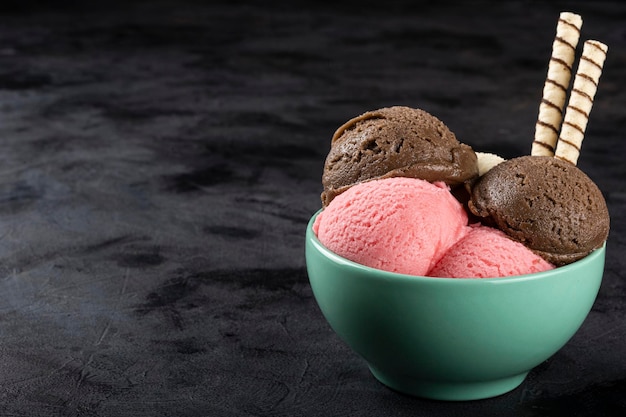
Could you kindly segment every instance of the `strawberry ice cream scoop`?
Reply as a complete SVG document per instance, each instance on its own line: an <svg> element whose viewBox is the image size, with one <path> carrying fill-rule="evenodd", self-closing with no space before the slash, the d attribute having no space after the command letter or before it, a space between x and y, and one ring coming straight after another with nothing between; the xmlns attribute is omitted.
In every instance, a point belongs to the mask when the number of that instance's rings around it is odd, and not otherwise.
<svg viewBox="0 0 626 417"><path fill-rule="evenodd" d="M367 266L392 272L415 275L425 275L449 248L467 232L467 215L462 206L452 195L444 183L431 183L420 179L400 177L358 183L335 198L318 216L313 226L313 230L322 244L342 257Z"/></svg>
<svg viewBox="0 0 626 417"><path fill-rule="evenodd" d="M434 277L467 278L493 278L534 273L554 269L552 265L520 243L511 239L505 234L499 230L485 226L475 226L470 228L469 232L449 249L427 275Z"/></svg>

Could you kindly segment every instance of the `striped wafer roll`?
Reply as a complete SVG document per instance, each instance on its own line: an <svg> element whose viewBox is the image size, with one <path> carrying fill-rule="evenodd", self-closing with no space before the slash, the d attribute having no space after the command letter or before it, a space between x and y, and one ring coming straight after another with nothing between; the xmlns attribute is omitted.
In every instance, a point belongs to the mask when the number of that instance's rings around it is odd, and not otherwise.
<svg viewBox="0 0 626 417"><path fill-rule="evenodd" d="M562 12L558 21L556 35L553 42L551 59L549 63L547 77L544 85L543 94L539 109L538 119L536 123L534 140L532 144L531 155L540 155L553 156L555 149L563 116L563 110L571 78L573 64L582 24L582 16L569 12Z"/></svg>
<svg viewBox="0 0 626 417"><path fill-rule="evenodd" d="M572 163L576 166L589 116L608 49L607 45L594 40L589 40L585 43L573 85L556 149L555 157Z"/></svg>

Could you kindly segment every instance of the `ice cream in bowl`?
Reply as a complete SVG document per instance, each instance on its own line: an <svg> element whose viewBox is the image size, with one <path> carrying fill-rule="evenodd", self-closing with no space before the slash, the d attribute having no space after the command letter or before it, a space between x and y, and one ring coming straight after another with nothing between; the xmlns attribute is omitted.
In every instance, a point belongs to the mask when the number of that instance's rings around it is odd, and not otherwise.
<svg viewBox="0 0 626 417"><path fill-rule="evenodd" d="M471 400L501 395L518 387L532 369L555 354L578 330L592 308L602 280L610 221L606 202L598 186L576 166L583 136L607 48L597 41L586 41L567 108L563 110L570 75L554 65L570 68L582 21L577 14L561 13L540 109L531 154L505 160L496 155L476 152L468 145L460 142L442 121L423 110L399 106L369 111L346 122L334 133L322 176L322 208L313 215L306 229L305 258L311 287L322 314L339 337L362 357L374 376L385 385L402 393L440 400Z"/></svg>
<svg viewBox="0 0 626 417"><path fill-rule="evenodd" d="M576 332L591 309L602 279L605 254L604 246L574 263L542 272L507 277L474 279L440 278L402 274L369 267L349 260L324 247L312 229L317 215L310 220L306 234L306 263L313 294L325 318L338 336L362 357L374 376L385 385L402 393L439 400L470 400L491 397L511 391L521 384L532 369L555 354Z"/></svg>
<svg viewBox="0 0 626 417"><path fill-rule="evenodd" d="M562 205L560 222L544 231L523 230L528 241L544 243L573 222L589 232L571 249L568 240L554 242L550 248L545 244L538 253L495 227L470 222L465 206L454 197L446 185L414 178L394 177L367 181L353 186L333 199L331 203L312 217L306 231L306 263L313 294L324 316L336 334L364 359L375 377L390 388L408 394L440 400L471 400L499 395L518 387L532 369L555 354L576 332L590 311L599 289L603 274L608 216L601 194L592 186L590 195L601 200L586 206L588 221L570 215L569 210L583 209L572 204ZM525 210L533 207L551 218L556 210L545 210L543 199L535 196L530 205L509 196L494 217L506 217L509 226L524 222L519 215L539 219L540 215L527 214ZM504 161L490 172L509 174L505 168L519 161ZM545 201L551 202L557 197L568 198L566 192L544 194ZM577 169L546 160L548 166L569 171ZM475 192L468 204L483 202L483 194ZM475 188L494 177L488 173L476 182ZM532 176L528 176L519 192L533 185ZM582 202L594 201L587 195ZM507 175L495 184L501 186ZM506 187L513 194L513 184Z"/></svg>

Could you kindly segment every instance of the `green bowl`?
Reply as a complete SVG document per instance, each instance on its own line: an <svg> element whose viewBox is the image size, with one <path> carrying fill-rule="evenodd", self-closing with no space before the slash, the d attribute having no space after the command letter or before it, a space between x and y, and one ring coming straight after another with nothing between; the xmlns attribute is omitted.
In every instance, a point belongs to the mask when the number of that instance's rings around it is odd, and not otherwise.
<svg viewBox="0 0 626 417"><path fill-rule="evenodd" d="M316 215L311 218L306 231L306 265L313 294L325 318L337 335L366 361L373 375L383 384L402 393L439 400L469 400L493 397L514 389L522 383L529 371L557 352L577 331L590 311L599 290L604 268L605 246L579 261L550 271L513 277L482 279L433 278L392 273L357 264L337 255L322 245L311 229Z"/></svg>

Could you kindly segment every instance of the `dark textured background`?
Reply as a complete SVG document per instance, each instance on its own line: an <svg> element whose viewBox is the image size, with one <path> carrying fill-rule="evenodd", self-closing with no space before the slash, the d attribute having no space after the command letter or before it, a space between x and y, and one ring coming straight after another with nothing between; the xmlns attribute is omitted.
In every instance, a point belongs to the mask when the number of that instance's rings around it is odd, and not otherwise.
<svg viewBox="0 0 626 417"><path fill-rule="evenodd" d="M4 416L502 416L622 416L626 410L626 285L624 281L626 225L625 145L626 111L626 6L621 2L432 2L367 2L324 5L313 2L218 3L197 1L91 2L34 2L26 0L0 4L0 413ZM314 302L304 267L304 230L308 219L320 206L320 173L333 131L348 119L370 109L396 104L423 108L443 119L462 141L481 151L494 151L506 157L528 154L558 14L563 9L583 15L583 39L601 39L610 49L578 165L604 190L612 217L605 278L594 308L579 332L558 354L535 369L518 389L497 398L475 402L451 403L415 399L386 389L369 374L365 363L333 334Z"/></svg>

